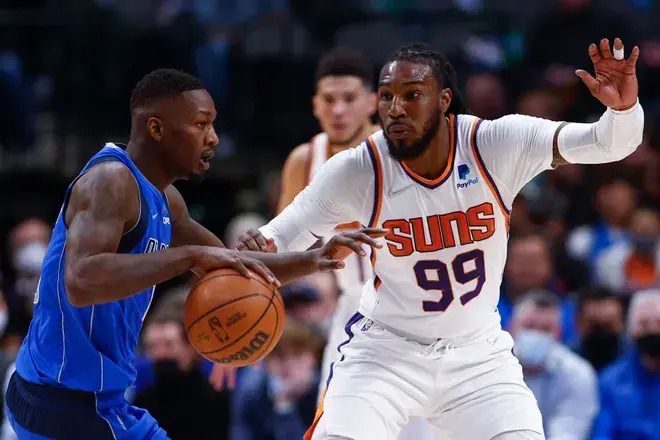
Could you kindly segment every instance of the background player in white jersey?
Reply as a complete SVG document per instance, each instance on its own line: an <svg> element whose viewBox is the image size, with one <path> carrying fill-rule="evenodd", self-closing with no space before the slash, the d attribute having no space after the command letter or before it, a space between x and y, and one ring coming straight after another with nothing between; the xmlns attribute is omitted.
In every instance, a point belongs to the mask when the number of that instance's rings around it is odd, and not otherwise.
<svg viewBox="0 0 660 440"><path fill-rule="evenodd" d="M373 79L372 68L363 54L346 48L337 48L324 55L319 61L316 72L316 92L312 100L314 115L317 119L322 130L309 141L298 146L289 154L282 172L282 187L278 207L278 213L288 206L296 196L308 185L324 163L337 153L356 146L379 128L369 120L376 107L376 95L373 90ZM344 338L344 324L358 308L361 290L365 282L373 276L368 257L361 257L356 254L348 257L345 261L345 269L335 272L341 293L338 300L322 362L321 377L327 377L331 363L339 359L337 348Z"/></svg>
<svg viewBox="0 0 660 440"><path fill-rule="evenodd" d="M595 77L582 70L575 71L596 98L608 108L595 124L561 123L514 114L489 122L457 112L454 100L457 94L455 73L448 61L425 46L415 45L398 50L380 71L378 111L383 128L360 147L335 155L291 205L260 231L274 240L279 250L305 249L319 237L330 234L337 223L356 220L367 226L391 229L384 248L372 250L374 277L363 290L359 312L346 323L347 340L341 347L342 358L332 367L328 389L316 421L305 437L313 439L393 439L411 415L428 418L442 439L543 439L542 420L533 396L523 382L520 364L511 353L512 338L501 329L496 308L505 259L510 207L521 187L538 173L564 163L602 163L620 160L633 152L642 139L643 111L637 99L638 89L635 66L640 52L636 46L627 60L623 58L623 43L616 38L614 55L606 38L587 48L595 69Z"/></svg>

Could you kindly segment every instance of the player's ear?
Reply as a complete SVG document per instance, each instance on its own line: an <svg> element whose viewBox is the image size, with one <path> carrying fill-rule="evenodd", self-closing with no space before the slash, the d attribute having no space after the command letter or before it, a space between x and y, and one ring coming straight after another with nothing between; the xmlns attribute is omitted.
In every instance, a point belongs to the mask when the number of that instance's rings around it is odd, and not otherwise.
<svg viewBox="0 0 660 440"><path fill-rule="evenodd" d="M440 108L440 109L442 113L446 113L451 103L453 96L452 92L450 88L444 88L439 92Z"/></svg>
<svg viewBox="0 0 660 440"><path fill-rule="evenodd" d="M160 142L162 140L164 133L164 129L162 121L158 118L152 115L147 121L147 130L149 134L156 142Z"/></svg>

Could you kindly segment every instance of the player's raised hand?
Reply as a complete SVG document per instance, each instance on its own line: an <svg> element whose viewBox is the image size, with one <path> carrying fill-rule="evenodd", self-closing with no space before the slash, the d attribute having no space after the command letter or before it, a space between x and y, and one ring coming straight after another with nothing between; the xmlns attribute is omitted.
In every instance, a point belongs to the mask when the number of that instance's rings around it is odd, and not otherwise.
<svg viewBox="0 0 660 440"><path fill-rule="evenodd" d="M631 107L636 103L638 95L638 84L636 74L636 63L639 57L639 49L636 45L627 59L624 58L624 47L621 39L617 37L614 41L614 51L611 50L609 40L605 38L600 41L599 45L592 43L587 50L594 66L595 77L583 70L578 69L575 73L581 78L592 94L603 104L615 110L624 110Z"/></svg>
<svg viewBox="0 0 660 440"><path fill-rule="evenodd" d="M318 265L320 270L330 270L343 268L345 264L342 260L346 258L352 251L361 256L366 256L366 252L361 245L364 244L376 248L382 248L382 244L378 243L376 239L383 237L389 233L388 229L368 228L365 228L350 232L345 232L338 234L333 237L323 246L317 250L319 257Z"/></svg>
<svg viewBox="0 0 660 440"><path fill-rule="evenodd" d="M235 249L243 251L246 250L274 253L278 251L273 239L268 239L263 236L259 230L255 229L251 229L239 236L239 243Z"/></svg>

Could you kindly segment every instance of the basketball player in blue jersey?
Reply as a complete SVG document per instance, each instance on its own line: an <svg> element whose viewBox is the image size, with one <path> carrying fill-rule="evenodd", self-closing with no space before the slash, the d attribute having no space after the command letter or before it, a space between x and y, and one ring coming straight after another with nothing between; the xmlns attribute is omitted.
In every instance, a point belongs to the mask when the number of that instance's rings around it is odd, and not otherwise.
<svg viewBox="0 0 660 440"><path fill-rule="evenodd" d="M378 246L373 238L383 234L374 230L337 236L321 249L307 252L280 254L248 253L225 249L218 238L190 217L182 196L171 184L176 180L200 174L207 170L218 141L213 125L216 114L212 98L196 78L178 71L161 68L145 76L136 86L131 97L132 127L128 146L108 143L90 160L67 190L44 262L34 302L34 316L16 361L16 372L11 378L6 397L8 419L20 439L165 439L167 435L147 411L130 405L124 398L125 391L135 380L135 351L143 321L153 297L155 285L189 271L199 275L219 267L231 267L248 276L250 270L260 274L272 283L279 284L276 276L285 281L319 270L341 268L344 262L332 258L340 245L363 254L360 244Z"/></svg>

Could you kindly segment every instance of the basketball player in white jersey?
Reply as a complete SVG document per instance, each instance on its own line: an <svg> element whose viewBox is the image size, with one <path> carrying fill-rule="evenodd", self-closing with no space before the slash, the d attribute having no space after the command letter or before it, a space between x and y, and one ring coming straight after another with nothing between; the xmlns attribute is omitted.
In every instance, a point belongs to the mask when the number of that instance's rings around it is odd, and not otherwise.
<svg viewBox="0 0 660 440"><path fill-rule="evenodd" d="M337 153L357 145L378 129L369 119L376 109L376 95L372 89L373 79L371 66L361 53L347 49L337 48L323 56L319 61L316 72L316 92L313 98L313 112L323 131L315 136L307 143L299 145L289 155L282 171L282 188L278 205L278 213L288 206L292 201L312 180L324 163ZM358 309L361 290L365 282L373 276L369 259L356 254L347 256L344 269L335 273L341 294L338 300L323 358L321 377L327 377L331 364L340 358L336 347L343 341L345 335L343 327L352 314Z"/></svg>
<svg viewBox="0 0 660 440"><path fill-rule="evenodd" d="M335 155L286 209L260 231L281 250L305 249L318 238L332 233L336 224L353 220L366 226L390 229L383 248L371 250L375 276L363 289L359 312L348 321L341 356L331 370L327 392L306 438L314 440L392 440L411 416L427 418L442 439L544 439L541 416L533 396L524 383L521 366L511 352L513 340L502 328L496 307L506 255L510 207L516 194L535 175L564 163L601 163L618 161L632 153L641 142L644 122L635 70L639 49L635 46L629 59L624 59L622 41L615 39L613 54L608 39L587 48L595 69L595 77L582 70L575 71L592 93L607 109L595 124L561 123L514 114L488 122L463 113L453 68L442 56L422 45L406 46L393 55L380 71L378 111L383 129L358 147Z"/></svg>

